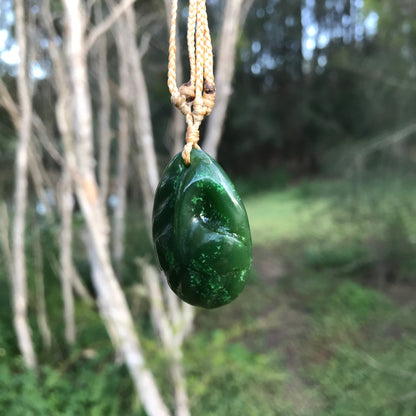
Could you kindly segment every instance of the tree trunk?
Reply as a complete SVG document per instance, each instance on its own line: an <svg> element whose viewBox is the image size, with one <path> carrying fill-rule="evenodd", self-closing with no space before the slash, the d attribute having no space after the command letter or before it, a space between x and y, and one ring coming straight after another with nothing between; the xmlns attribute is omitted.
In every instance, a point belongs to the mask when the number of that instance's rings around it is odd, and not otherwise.
<svg viewBox="0 0 416 416"><path fill-rule="evenodd" d="M131 75L131 81L134 87L134 99L132 108L134 123L135 139L139 150L137 164L139 172L143 198L143 202L148 230L151 230L151 223L154 195L159 179L155 150L154 151L153 131L151 121L151 117L150 106L147 89L142 67L140 53L136 43L136 19L134 9L131 7L126 10L126 15L125 22L126 26L125 39L125 46L129 52Z"/></svg>
<svg viewBox="0 0 416 416"><path fill-rule="evenodd" d="M170 127L172 131L167 134L170 144L170 153L172 157L182 150L183 146L185 142L185 121L182 112L175 108L173 108L172 118L170 123ZM183 84L183 68L181 56L181 49L179 40L177 34L176 51L176 75L178 84ZM167 27L170 31L171 1L169 0L164 0L165 6L167 22Z"/></svg>
<svg viewBox="0 0 416 416"><path fill-rule="evenodd" d="M36 308L38 324L42 339L43 345L46 349L50 349L52 340L50 327L49 326L46 306L45 297L44 272L43 265L43 255L41 242L40 229L39 225L37 223L33 230L34 236L34 258L35 268L34 273L35 279L36 301L37 308Z"/></svg>
<svg viewBox="0 0 416 416"><path fill-rule="evenodd" d="M128 179L129 153L130 149L129 126L129 104L132 100L130 88L130 76L127 55L128 52L124 45L124 37L123 33L125 29L123 24L124 19L116 24L115 36L119 58L118 63L120 84L119 89L120 101L118 111L118 154L117 167L116 190L117 202L114 213L113 222L113 235L112 242L113 256L116 268L119 269L124 256L124 238L125 226L126 204L126 198Z"/></svg>
<svg viewBox="0 0 416 416"><path fill-rule="evenodd" d="M69 80L65 67L65 57L54 41L49 41L48 44L49 51L54 69L55 80L58 98L56 106L56 118L59 131L62 137L64 152L64 156L62 162L62 170L60 196L59 206L61 217L60 244L60 267L59 272L61 283L62 300L64 308L64 315L65 338L69 345L74 344L76 335L74 312L73 288L74 284L72 254L72 226L73 204L73 195L71 171L71 166L75 166L75 161L70 150L73 146L74 138L74 133L69 120L68 108L71 101L71 96ZM49 36L52 40L57 35L54 30L49 1L45 0L42 6L42 18Z"/></svg>
<svg viewBox="0 0 416 416"><path fill-rule="evenodd" d="M9 220L8 210L5 202L2 201L0 205L0 242L3 254L4 263L6 264L10 282L11 284L14 275L13 270L13 260L12 251L10 246L9 231L10 227Z"/></svg>
<svg viewBox="0 0 416 416"><path fill-rule="evenodd" d="M98 116L98 130L99 156L99 173L100 193L106 208L109 189L110 163L110 156L111 134L110 124L111 108L111 101L110 90L108 80L107 51L107 43L105 32L97 41L96 45L97 53L97 77L100 101ZM96 3L95 8L95 14L98 25L103 21L102 7L102 3Z"/></svg>
<svg viewBox="0 0 416 416"><path fill-rule="evenodd" d="M50 202L47 197L46 190L49 186L49 188L53 187L48 179L42 164L41 159L41 153L38 147L39 146L35 146L33 140L32 140L29 146L28 155L28 167L31 179L32 179L36 195L39 200L43 205L45 209L45 213L48 220L52 220L52 208Z"/></svg>
<svg viewBox="0 0 416 416"><path fill-rule="evenodd" d="M19 348L23 356L24 361L28 368L36 367L36 358L32 342L31 333L27 317L27 282L25 258L25 217L27 205L27 193L28 181L27 177L28 167L28 157L32 128L32 107L31 96L27 76L27 63L24 4L23 0L15 0L16 37L19 47L20 60L18 67L17 85L20 109L20 114L15 172L16 177L15 188L15 214L13 228L12 250L13 254L13 275L12 284L14 319L14 324L17 336Z"/></svg>
<svg viewBox="0 0 416 416"><path fill-rule="evenodd" d="M216 92L216 100L214 108L208 120L205 138L203 144L205 151L210 154L213 158L217 158L218 149L222 134L227 110L229 101L232 91L231 83L234 75L235 61L235 52L239 28L241 19L240 18L241 10L244 0L227 0L222 26L215 74Z"/></svg>
<svg viewBox="0 0 416 416"><path fill-rule="evenodd" d="M129 370L138 393L141 398L146 412L151 416L168 416L169 412L158 390L152 374L146 367L145 362L126 300L117 280L111 264L108 243L109 223L99 193L94 174L94 167L91 106L88 83L85 38L86 22L85 15L79 0L64 0L64 5L67 17L67 31L66 48L73 89L75 123L77 127L76 144L76 157L77 165L74 173L75 185L78 198L86 223L88 231L88 248L92 271L93 281L97 296L100 312L114 346L121 354Z"/></svg>
<svg viewBox="0 0 416 416"><path fill-rule="evenodd" d="M150 265L144 260L139 260L139 264L141 268L143 279L149 291L149 296L151 303L151 312L153 324L161 339L163 347L166 352L169 359L170 367L170 372L175 394L175 416L190 416L187 392L186 391L186 380L183 372L182 359L182 352L181 348L184 337L183 332L185 329L185 321L181 320L181 316L177 315L179 319L175 322L171 322L167 313L159 281L160 275L154 266Z"/></svg>
<svg viewBox="0 0 416 416"><path fill-rule="evenodd" d="M65 338L68 344L71 345L75 342L76 335L76 331L74 315L74 303L72 285L73 274L72 255L72 226L73 204L72 179L68 165L65 163L62 173L60 210L61 208L61 224L60 247L60 258L61 270L60 272L62 296L64 308Z"/></svg>

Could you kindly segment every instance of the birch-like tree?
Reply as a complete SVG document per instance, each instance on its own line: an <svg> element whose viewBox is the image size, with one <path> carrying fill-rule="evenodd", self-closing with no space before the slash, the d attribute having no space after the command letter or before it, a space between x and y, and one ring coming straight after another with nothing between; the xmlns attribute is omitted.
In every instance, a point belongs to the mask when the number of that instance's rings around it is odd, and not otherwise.
<svg viewBox="0 0 416 416"><path fill-rule="evenodd" d="M227 0L224 13L221 31L220 40L218 47L215 75L216 85L216 103L214 109L209 117L204 142L204 150L216 159L219 148L229 101L232 93L232 84L235 68L235 54L238 37L239 29L244 22L249 8L253 2L252 0Z"/></svg>
<svg viewBox="0 0 416 416"><path fill-rule="evenodd" d="M16 37L19 47L19 60L17 78L17 84L19 111L18 120L18 140L16 153L15 174L15 210L13 223L12 244L13 267L12 284L14 319L14 325L20 350L26 365L30 368L36 367L36 359L27 314L27 305L28 299L25 246L25 220L28 190L28 167L29 153L32 131L32 97L29 84L28 73L27 39L24 0L15 0L15 17Z"/></svg>
<svg viewBox="0 0 416 416"><path fill-rule="evenodd" d="M75 146L69 150L74 154L70 157L76 164L70 167L73 177L76 192L87 227L86 243L88 248L94 285L97 293L100 312L114 346L125 362L147 413L153 416L164 416L170 414L160 394L153 376L146 364L126 300L117 280L111 262L109 246L109 223L94 172L94 159L91 100L89 89L87 59L88 47L92 42L95 31L86 39L87 19L84 7L80 0L63 0L66 17L67 35L65 39L65 49L70 75L72 90L72 103L73 119L76 126L75 133Z"/></svg>

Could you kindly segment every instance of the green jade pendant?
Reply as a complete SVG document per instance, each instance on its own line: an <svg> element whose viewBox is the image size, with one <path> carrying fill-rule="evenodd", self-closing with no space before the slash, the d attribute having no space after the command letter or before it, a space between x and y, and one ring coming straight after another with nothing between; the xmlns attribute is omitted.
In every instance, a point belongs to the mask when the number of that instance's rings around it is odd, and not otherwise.
<svg viewBox="0 0 416 416"><path fill-rule="evenodd" d="M216 308L227 304L236 298L242 291L245 285L252 260L252 250L251 237L247 215L244 206L231 181L219 165L206 153L198 148L191 151L191 163L188 167L183 161L181 154L176 155L166 169L156 191L153 212L153 241L159 264L166 274L169 285L179 298L190 304L206 308Z"/></svg>

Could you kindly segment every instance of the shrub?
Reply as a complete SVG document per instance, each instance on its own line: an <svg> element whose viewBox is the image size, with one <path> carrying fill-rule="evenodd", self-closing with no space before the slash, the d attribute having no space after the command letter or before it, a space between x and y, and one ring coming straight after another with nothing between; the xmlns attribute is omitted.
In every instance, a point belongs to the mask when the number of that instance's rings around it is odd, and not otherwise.
<svg viewBox="0 0 416 416"><path fill-rule="evenodd" d="M198 335L193 338L189 350L185 353L187 372L188 388L191 402L192 414L204 416L238 416L242 415L259 416L291 415L291 406L286 394L287 381L289 376L284 369L276 353L272 351L265 353L255 353L251 351L241 343L229 342L225 332L217 329L212 336Z"/></svg>

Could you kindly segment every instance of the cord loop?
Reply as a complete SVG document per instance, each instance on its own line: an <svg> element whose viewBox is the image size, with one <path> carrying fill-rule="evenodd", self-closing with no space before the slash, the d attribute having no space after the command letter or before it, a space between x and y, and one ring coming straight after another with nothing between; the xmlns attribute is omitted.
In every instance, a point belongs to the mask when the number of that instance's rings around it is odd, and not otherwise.
<svg viewBox="0 0 416 416"><path fill-rule="evenodd" d="M215 86L213 70L213 56L211 39L208 24L206 5L206 0L189 0L187 38L190 66L190 81L182 85L178 89L176 78L176 24L178 4L178 0L172 0L171 21L169 45L168 85L171 95L171 101L185 116L187 125L186 142L182 154L185 164L190 165L190 155L192 148L200 148L197 144L199 140L199 128L205 116L211 114L215 101Z"/></svg>

